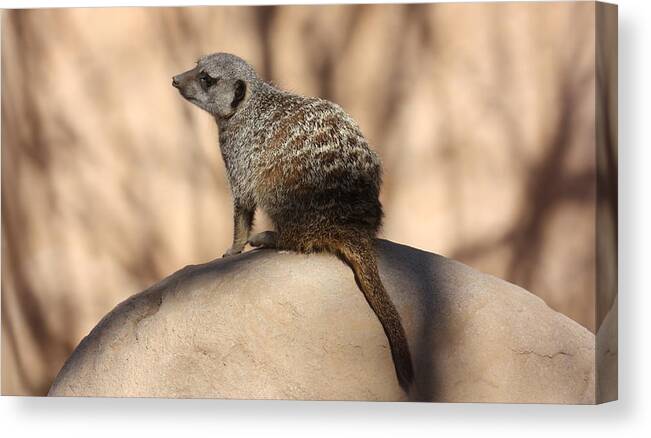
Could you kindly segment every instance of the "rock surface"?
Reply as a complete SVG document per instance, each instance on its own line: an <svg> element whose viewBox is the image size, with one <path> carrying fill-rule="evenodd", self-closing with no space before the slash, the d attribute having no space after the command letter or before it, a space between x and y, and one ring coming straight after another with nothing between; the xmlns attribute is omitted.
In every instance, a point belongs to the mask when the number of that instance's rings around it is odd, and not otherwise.
<svg viewBox="0 0 651 438"><path fill-rule="evenodd" d="M398 386L386 338L379 323L356 286L351 270L332 255L305 255L267 250L259 250L201 265L187 267L119 305L103 319L79 345L59 373L50 390L49 396L111 396L273 399L378 400L420 400L458 402L594 403L595 396L594 372L595 338L589 331L568 318L550 309L543 301L523 289L443 257L386 241L378 241L381 276L402 317L414 359L416 386L408 398Z"/></svg>

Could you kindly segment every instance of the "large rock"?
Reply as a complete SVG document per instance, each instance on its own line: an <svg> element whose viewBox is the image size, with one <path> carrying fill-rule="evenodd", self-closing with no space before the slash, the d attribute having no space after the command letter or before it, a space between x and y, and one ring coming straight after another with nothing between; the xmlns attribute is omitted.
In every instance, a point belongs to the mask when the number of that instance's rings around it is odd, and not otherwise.
<svg viewBox="0 0 651 438"><path fill-rule="evenodd" d="M116 307L83 340L61 370L50 389L49 396L129 396L294 399L407 400L396 381L388 344L380 325L356 285L349 268L332 255L305 255L267 250L259 250L197 266L189 266ZM408 399L456 402L487 401L495 402L594 403L594 380L595 338L587 329L547 307L543 301L523 289L443 257L386 241L377 241L382 278L403 319L414 361L417 385Z"/></svg>

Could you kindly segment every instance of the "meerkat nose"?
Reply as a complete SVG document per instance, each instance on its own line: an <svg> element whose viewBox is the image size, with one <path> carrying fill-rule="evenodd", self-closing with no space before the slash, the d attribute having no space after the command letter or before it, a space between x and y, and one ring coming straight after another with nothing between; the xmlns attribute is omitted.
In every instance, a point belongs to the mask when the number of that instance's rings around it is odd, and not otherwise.
<svg viewBox="0 0 651 438"><path fill-rule="evenodd" d="M172 78L172 85L177 88L180 86L180 82L178 81L176 76Z"/></svg>

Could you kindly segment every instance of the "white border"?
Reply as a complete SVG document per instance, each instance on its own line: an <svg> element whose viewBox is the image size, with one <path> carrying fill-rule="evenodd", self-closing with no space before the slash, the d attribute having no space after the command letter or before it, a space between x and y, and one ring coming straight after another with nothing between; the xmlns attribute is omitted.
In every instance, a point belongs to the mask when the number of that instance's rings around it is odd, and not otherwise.
<svg viewBox="0 0 651 438"><path fill-rule="evenodd" d="M304 402L125 399L58 399L3 397L0 401L0 434L9 437L19 436L70 437L78 436L109 437L134 435L168 437L209 435L214 436L303 436L408 437L417 436L528 437L573 436L607 437L651 436L650 380L651 285L648 279L651 217L649 189L651 185L651 139L649 135L650 115L643 110L651 98L649 86L651 34L650 1L620 0L619 4L620 24L620 104L619 109L620 157L620 318L620 401L600 406L483 405ZM123 6L172 6L200 4L273 4L273 1L158 1L122 1L0 1L0 7ZM306 1L283 1L283 4L310 3ZM314 3L338 3L322 0Z"/></svg>

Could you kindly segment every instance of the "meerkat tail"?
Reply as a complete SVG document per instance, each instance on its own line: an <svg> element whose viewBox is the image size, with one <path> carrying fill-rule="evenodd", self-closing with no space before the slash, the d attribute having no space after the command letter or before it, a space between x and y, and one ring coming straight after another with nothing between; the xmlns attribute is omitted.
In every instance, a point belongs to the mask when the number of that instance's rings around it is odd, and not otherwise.
<svg viewBox="0 0 651 438"><path fill-rule="evenodd" d="M388 339L398 381L401 387L408 393L413 381L414 375L411 357L407 340L400 316L385 289L379 275L372 239L360 239L353 242L337 243L333 245L338 256L352 268L358 286L381 323Z"/></svg>

